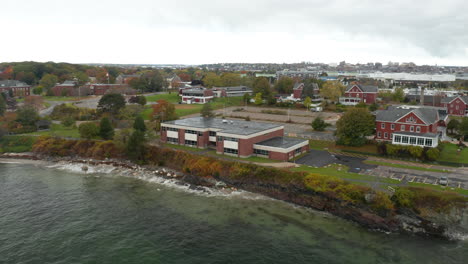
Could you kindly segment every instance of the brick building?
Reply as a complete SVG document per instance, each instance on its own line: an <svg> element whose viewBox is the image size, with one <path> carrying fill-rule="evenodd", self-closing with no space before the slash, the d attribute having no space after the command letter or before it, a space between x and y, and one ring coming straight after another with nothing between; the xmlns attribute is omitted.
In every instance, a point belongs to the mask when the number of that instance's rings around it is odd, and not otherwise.
<svg viewBox="0 0 468 264"><path fill-rule="evenodd" d="M344 96L339 98L340 103L346 105L355 105L361 102L365 103L366 104L372 104L376 102L377 101L378 93L378 87L376 86L366 86L357 84L353 84L348 86L344 94Z"/></svg>
<svg viewBox="0 0 468 264"><path fill-rule="evenodd" d="M441 103L446 109L448 114L451 115L464 116L468 115L468 96L458 96L454 97L449 97L443 98Z"/></svg>
<svg viewBox="0 0 468 264"><path fill-rule="evenodd" d="M388 141L393 144L404 145L411 145L425 147L437 147L441 129L447 120L447 115L444 110L436 109L438 108L417 107L413 108L407 107L392 107L386 110L381 110L376 112L376 134L375 139L381 141Z"/></svg>
<svg viewBox="0 0 468 264"><path fill-rule="evenodd" d="M180 90L181 95L182 99L182 103L193 104L203 104L210 101L214 98L214 95L213 90L204 88L205 87L199 87L195 88L187 89Z"/></svg>
<svg viewBox="0 0 468 264"><path fill-rule="evenodd" d="M284 127L276 124L235 120L226 120L215 118L194 117L190 118L165 122L161 124L161 140L164 142L181 145L185 145L200 148L214 148L218 154L230 155L244 158L252 156L256 156L279 160L286 161L309 150L309 144L307 140L283 137L284 133Z"/></svg>
<svg viewBox="0 0 468 264"><path fill-rule="evenodd" d="M29 96L31 92L31 86L30 86L23 82L15 80L2 80L4 81L0 81L0 93L4 93L3 92L7 93L11 92L14 96Z"/></svg>

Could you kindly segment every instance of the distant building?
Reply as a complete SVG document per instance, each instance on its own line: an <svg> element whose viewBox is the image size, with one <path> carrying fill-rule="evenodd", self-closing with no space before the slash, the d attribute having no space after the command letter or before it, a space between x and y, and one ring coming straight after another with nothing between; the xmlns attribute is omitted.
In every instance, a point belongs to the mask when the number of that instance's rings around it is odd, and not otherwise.
<svg viewBox="0 0 468 264"><path fill-rule="evenodd" d="M92 84L87 86L93 95L103 95L109 93L113 90L113 93L129 94L136 94L136 90L135 90L131 88L126 84Z"/></svg>
<svg viewBox="0 0 468 264"><path fill-rule="evenodd" d="M6 92L10 92L10 90L14 97L15 96L29 96L31 92L31 86L23 82L15 80L2 80L4 81L0 81L0 93Z"/></svg>
<svg viewBox="0 0 468 264"><path fill-rule="evenodd" d="M251 94L254 92L249 87L245 86L235 86L233 87L213 87L213 92L215 97L235 97L244 96L244 94Z"/></svg>
<svg viewBox="0 0 468 264"><path fill-rule="evenodd" d="M455 97L449 97L443 98L441 104L446 108L448 115L467 116L468 114L468 96L457 96Z"/></svg>
<svg viewBox="0 0 468 264"><path fill-rule="evenodd" d="M128 84L131 79L138 78L141 76L137 74L125 75L127 74L120 74L120 75L116 77L116 83L119 84Z"/></svg>
<svg viewBox="0 0 468 264"><path fill-rule="evenodd" d="M294 71L285 70L281 71L277 71L276 73L276 77L278 80L283 77L297 78L302 79L314 78L318 78L319 74L319 72L317 71Z"/></svg>
<svg viewBox="0 0 468 264"><path fill-rule="evenodd" d="M311 83L306 86L304 83L300 83L296 82L293 87L293 91L292 98L299 100L302 100L306 98L306 97L310 97L312 101L312 103L320 103L323 99L320 95L320 91L319 87L317 83Z"/></svg>
<svg viewBox="0 0 468 264"><path fill-rule="evenodd" d="M182 99L182 103L191 104L203 104L210 101L214 98L214 95L213 90L204 88L205 87L198 87L196 88L184 89L180 91Z"/></svg>
<svg viewBox="0 0 468 264"><path fill-rule="evenodd" d="M405 145L411 145L425 147L437 147L440 134L439 126L444 126L447 119L447 115L445 111L437 108L404 106L402 107L392 107L386 110L380 110L376 112L376 140L387 141L391 142L392 144Z"/></svg>
<svg viewBox="0 0 468 264"><path fill-rule="evenodd" d="M182 79L177 75L175 74L168 78L166 78L167 85L168 83L168 88L171 89L175 88L179 88L181 83L182 83Z"/></svg>
<svg viewBox="0 0 468 264"><path fill-rule="evenodd" d="M74 92L74 90L78 88L78 83L75 81L68 80L60 84L58 84L51 88L51 90L54 96L73 96Z"/></svg>
<svg viewBox="0 0 468 264"><path fill-rule="evenodd" d="M358 84L353 84L348 86L344 94L344 96L339 98L339 102L344 105L355 105L361 102L362 102L366 104L372 104L376 102L377 101L378 93L378 87L376 86L366 86Z"/></svg>
<svg viewBox="0 0 468 264"><path fill-rule="evenodd" d="M194 117L185 119L165 122L161 124L161 141L173 144L184 145L199 148L215 148L217 153L227 155L245 158L252 156L257 156L277 160L287 161L308 151L310 146L307 140L283 137L284 133L284 128L282 125L249 121L233 120L226 120L215 118Z"/></svg>

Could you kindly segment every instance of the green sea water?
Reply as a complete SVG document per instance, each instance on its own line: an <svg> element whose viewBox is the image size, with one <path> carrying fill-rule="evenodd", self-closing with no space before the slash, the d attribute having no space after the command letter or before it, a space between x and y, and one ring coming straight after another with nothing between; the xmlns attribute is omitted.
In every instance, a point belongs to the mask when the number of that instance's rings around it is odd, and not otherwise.
<svg viewBox="0 0 468 264"><path fill-rule="evenodd" d="M80 174L28 164L0 164L0 263L208 263L444 263L468 263L468 242L453 242L403 235L372 232L348 222L328 215L255 195L208 195L204 193L189 192L165 185L108 174Z"/></svg>

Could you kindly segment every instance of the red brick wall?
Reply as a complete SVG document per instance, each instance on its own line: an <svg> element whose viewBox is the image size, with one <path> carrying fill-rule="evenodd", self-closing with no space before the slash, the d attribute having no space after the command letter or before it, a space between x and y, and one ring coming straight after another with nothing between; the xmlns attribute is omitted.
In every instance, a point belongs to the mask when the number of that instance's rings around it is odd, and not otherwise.
<svg viewBox="0 0 468 264"><path fill-rule="evenodd" d="M183 129L179 129L178 134L179 132L179 144L180 144L184 145L185 143L185 130Z"/></svg>
<svg viewBox="0 0 468 264"><path fill-rule="evenodd" d="M302 94L302 89L295 89L293 92L293 97L298 99L301 98Z"/></svg>
<svg viewBox="0 0 468 264"><path fill-rule="evenodd" d="M240 139L239 142L239 155L242 156L248 156L253 154L253 146L254 144L271 138L284 136L284 129L281 129L273 132L248 139Z"/></svg>
<svg viewBox="0 0 468 264"><path fill-rule="evenodd" d="M167 131L163 131L162 128L160 133L161 137L161 141L165 143L167 142Z"/></svg>
<svg viewBox="0 0 468 264"><path fill-rule="evenodd" d="M288 159L288 153L284 153L274 152L270 151L269 154L269 158L272 159L276 160L287 161Z"/></svg>
<svg viewBox="0 0 468 264"><path fill-rule="evenodd" d="M203 132L203 135L202 136L198 136L198 147L205 148L208 146L209 142L209 132Z"/></svg>

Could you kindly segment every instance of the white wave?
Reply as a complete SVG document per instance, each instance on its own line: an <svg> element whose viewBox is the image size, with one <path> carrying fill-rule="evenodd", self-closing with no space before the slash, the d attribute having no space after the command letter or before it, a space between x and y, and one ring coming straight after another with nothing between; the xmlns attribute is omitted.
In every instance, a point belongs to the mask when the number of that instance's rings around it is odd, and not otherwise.
<svg viewBox="0 0 468 264"><path fill-rule="evenodd" d="M468 234L464 233L457 232L453 231L449 231L445 233L445 235L446 237L452 240L459 241L468 241Z"/></svg>
<svg viewBox="0 0 468 264"><path fill-rule="evenodd" d="M80 163L66 162L58 162L57 164L46 166L47 168L62 170L75 173L84 174L91 176L98 176L98 174L111 174L114 176L119 176L133 178L160 185L174 189L198 195L213 197L238 198L253 200L271 200L271 198L258 194L236 189L226 188L212 188L201 186L197 186L186 183L176 178L172 179L165 178L158 175L155 172L140 168L135 170L131 169L117 167L110 165L89 165Z"/></svg>

